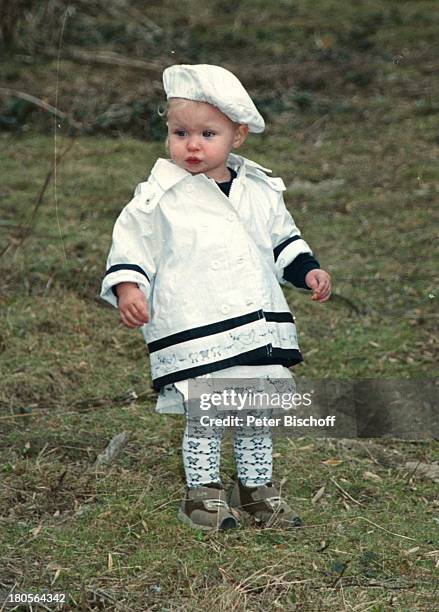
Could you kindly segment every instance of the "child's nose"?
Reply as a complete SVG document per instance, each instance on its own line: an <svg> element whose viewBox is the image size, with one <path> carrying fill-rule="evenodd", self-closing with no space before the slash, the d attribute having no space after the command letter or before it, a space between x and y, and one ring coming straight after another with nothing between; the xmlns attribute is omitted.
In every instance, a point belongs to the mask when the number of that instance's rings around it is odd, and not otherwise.
<svg viewBox="0 0 439 612"><path fill-rule="evenodd" d="M191 151L199 149L199 141L198 136L190 136L187 142L187 149Z"/></svg>

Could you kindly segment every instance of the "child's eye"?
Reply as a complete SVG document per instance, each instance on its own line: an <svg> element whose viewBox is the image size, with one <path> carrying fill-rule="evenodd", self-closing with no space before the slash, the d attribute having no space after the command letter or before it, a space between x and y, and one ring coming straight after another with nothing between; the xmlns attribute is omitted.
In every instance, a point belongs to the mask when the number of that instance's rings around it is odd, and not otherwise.
<svg viewBox="0 0 439 612"><path fill-rule="evenodd" d="M182 137L185 136L186 133L185 130L181 129L177 130L174 130L173 133L178 136Z"/></svg>
<svg viewBox="0 0 439 612"><path fill-rule="evenodd" d="M215 135L215 133L214 132L210 130L207 130L203 132L203 136L209 138Z"/></svg>

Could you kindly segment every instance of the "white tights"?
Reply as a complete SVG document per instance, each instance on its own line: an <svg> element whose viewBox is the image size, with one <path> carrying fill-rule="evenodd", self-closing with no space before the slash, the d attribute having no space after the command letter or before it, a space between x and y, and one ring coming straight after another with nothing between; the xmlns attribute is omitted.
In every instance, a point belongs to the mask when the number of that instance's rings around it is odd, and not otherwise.
<svg viewBox="0 0 439 612"><path fill-rule="evenodd" d="M182 445L184 467L188 487L194 487L209 483L220 483L220 455L223 430L221 427L209 428L209 432L206 436L206 429L201 426L192 425L189 428L189 420L187 419ZM265 484L271 481L272 475L272 438L270 428L262 426L241 428L237 427L234 432L233 441L238 477L245 486L256 486ZM268 416L269 410L247 411L255 417Z"/></svg>

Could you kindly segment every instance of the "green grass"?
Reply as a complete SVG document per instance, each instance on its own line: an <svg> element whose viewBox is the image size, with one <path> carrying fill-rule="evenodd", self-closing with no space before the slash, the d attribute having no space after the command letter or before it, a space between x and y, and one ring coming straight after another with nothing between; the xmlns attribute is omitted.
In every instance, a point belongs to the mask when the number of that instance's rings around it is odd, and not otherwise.
<svg viewBox="0 0 439 612"><path fill-rule="evenodd" d="M47 588L59 568L56 590L66 590L77 602L83 584L89 604L94 590L99 588L120 601L129 601L132 609L159 609L174 604L205 610L210 598L220 609L233 608L267 609L275 599L285 608L294 599L306 609L327 609L344 601L365 605L377 600L386 610L392 597L397 609L433 609L421 604L433 600L436 526L434 522L435 486L410 477L405 470L389 469L375 460L376 445L368 453L344 450L334 442L313 439L278 440L275 464L278 479L287 477L284 492L305 518L305 528L291 533L245 527L236 532L207 535L189 530L177 521L175 509L182 492L178 443L182 429L177 417L163 418L135 404L125 407L106 408L79 414L61 412L21 418L19 426L20 437L9 435L8 461L3 468L2 517L7 536L0 546L5 578L14 579L14 567L25 573L27 589ZM85 469L107 438L124 428L130 428L134 435L117 465L97 473ZM411 459L433 460L435 450L433 444L420 446L393 442L389 448ZM223 472L227 483L234 476L230 442L224 441ZM309 501L321 486L327 487L316 505ZM356 500L355 504L338 491L333 480ZM336 589L334 584L343 569L343 581ZM328 459L338 459L340 463L324 464Z"/></svg>

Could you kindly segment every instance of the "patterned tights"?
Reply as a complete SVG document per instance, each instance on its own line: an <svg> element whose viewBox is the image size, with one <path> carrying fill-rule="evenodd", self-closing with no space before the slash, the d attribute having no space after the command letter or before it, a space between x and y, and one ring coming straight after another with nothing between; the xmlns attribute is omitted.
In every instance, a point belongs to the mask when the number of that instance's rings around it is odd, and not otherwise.
<svg viewBox="0 0 439 612"><path fill-rule="evenodd" d="M221 443L223 431L222 427L209 428L207 435L204 427L192 424L190 428L188 417L182 443L183 461L188 487L194 487L213 482L220 483L220 457ZM262 426L255 427L237 427L234 432L233 440L238 477L245 486L256 486L265 484L271 481L272 475L272 440L270 428ZM247 414L252 414L257 418L263 416L269 417L271 410L262 410L246 411Z"/></svg>

